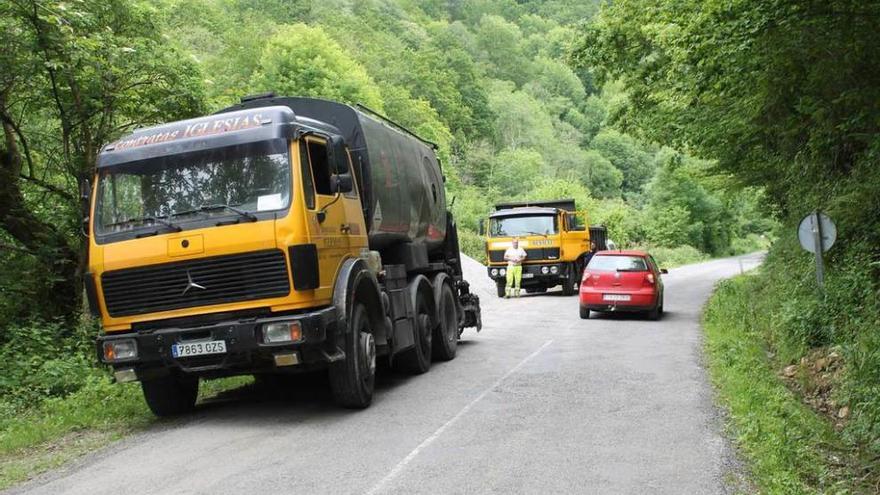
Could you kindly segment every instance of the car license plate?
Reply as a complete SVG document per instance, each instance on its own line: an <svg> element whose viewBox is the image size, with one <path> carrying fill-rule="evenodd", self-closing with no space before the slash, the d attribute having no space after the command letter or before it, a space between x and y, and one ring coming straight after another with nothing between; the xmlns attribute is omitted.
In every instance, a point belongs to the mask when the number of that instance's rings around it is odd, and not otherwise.
<svg viewBox="0 0 880 495"><path fill-rule="evenodd" d="M627 294L603 294L603 301L615 301L613 302L622 301L631 301L631 296Z"/></svg>
<svg viewBox="0 0 880 495"><path fill-rule="evenodd" d="M214 354L221 354L227 352L225 340L216 340L218 341L197 342L177 344L172 345L172 353L173 357L178 358Z"/></svg>
<svg viewBox="0 0 880 495"><path fill-rule="evenodd" d="M523 278L527 279L530 278L534 278L534 273L524 273L523 276Z"/></svg>

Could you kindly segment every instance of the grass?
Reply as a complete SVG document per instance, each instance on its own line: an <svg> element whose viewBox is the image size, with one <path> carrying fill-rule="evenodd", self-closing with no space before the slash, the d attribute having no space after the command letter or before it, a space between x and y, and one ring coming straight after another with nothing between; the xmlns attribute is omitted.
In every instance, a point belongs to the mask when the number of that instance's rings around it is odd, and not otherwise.
<svg viewBox="0 0 880 495"><path fill-rule="evenodd" d="M870 489L861 486L855 472L855 461L847 444L831 424L805 404L798 395L785 386L778 374L784 363L776 362L773 350L768 347L763 328L754 322L765 322L771 319L765 310L771 307L767 297L756 297L765 281L760 273L745 275L721 283L706 309L704 320L709 368L723 405L729 410L732 434L748 461L753 481L762 493L776 494L845 493L870 493Z"/></svg>
<svg viewBox="0 0 880 495"><path fill-rule="evenodd" d="M82 388L63 398L50 398L33 407L15 410L6 407L0 420L0 490L4 489L51 469L57 468L82 455L103 447L127 435L144 429L157 421L145 404L138 384L115 384L102 373L95 373ZM218 380L203 381L200 391L201 400L226 390L240 387L250 382L251 377L236 377Z"/></svg>

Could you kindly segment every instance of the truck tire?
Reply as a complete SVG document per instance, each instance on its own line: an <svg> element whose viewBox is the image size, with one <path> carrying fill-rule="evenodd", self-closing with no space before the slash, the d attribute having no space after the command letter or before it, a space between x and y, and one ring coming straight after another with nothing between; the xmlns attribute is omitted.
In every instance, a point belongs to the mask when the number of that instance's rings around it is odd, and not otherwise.
<svg viewBox="0 0 880 495"><path fill-rule="evenodd" d="M458 329L458 309L453 291L448 283L442 283L440 290L440 294L438 306L438 321L435 329L432 347L433 359L440 361L449 361L455 358L457 350L458 338L459 334Z"/></svg>
<svg viewBox="0 0 880 495"><path fill-rule="evenodd" d="M506 294L506 282L504 281L496 281L497 296L500 298L504 298Z"/></svg>
<svg viewBox="0 0 880 495"><path fill-rule="evenodd" d="M197 398L199 386L199 381L197 377L184 376L170 374L163 377L141 381L144 398L151 411L158 417L169 417L188 413L194 410Z"/></svg>
<svg viewBox="0 0 880 495"><path fill-rule="evenodd" d="M433 330L431 322L431 309L428 297L432 297L429 290L419 290L415 302L415 319L413 326L415 346L399 355L395 360L397 368L406 373L416 375L425 373L430 369L432 354L432 344Z"/></svg>
<svg viewBox="0 0 880 495"><path fill-rule="evenodd" d="M371 404L375 381L376 359L376 348L367 311L363 304L356 302L353 307L345 338L345 359L334 363L330 366L329 373L331 391L335 402L342 407L357 409L362 409L367 407Z"/></svg>
<svg viewBox="0 0 880 495"><path fill-rule="evenodd" d="M575 294L578 292L577 289L579 285L579 278L577 273L576 264L569 264L566 269L568 277L563 281L562 286L562 291L564 296L570 296Z"/></svg>

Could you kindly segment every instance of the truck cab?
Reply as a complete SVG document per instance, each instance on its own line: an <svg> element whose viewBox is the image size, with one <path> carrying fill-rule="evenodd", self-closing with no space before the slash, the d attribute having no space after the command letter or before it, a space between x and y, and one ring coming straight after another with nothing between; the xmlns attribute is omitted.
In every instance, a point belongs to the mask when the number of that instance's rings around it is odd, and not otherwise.
<svg viewBox="0 0 880 495"><path fill-rule="evenodd" d="M345 407L365 407L370 404L377 358L416 373L427 371L431 359L452 359L462 328L479 325L478 299L470 293L461 275L454 221L446 208L442 174L432 146L383 117L342 104L306 98L277 98L271 95L248 100L213 115L140 130L104 147L98 159L91 197L89 268L85 284L91 310L103 324L97 347L99 359L113 367L118 381L141 381L148 406L158 415L180 414L193 408L200 379L245 374L259 375L329 369L334 396Z"/></svg>
<svg viewBox="0 0 880 495"><path fill-rule="evenodd" d="M498 297L504 297L507 271L507 263L504 259L504 252L512 246L513 239L517 239L527 256L523 263L522 286L528 293L538 293L560 284L565 295L572 295L576 293L587 255L591 252L591 230L599 238L604 239L604 227L587 228L586 212L576 210L574 199L497 204L495 211L489 216L486 243L489 276L496 284Z"/></svg>

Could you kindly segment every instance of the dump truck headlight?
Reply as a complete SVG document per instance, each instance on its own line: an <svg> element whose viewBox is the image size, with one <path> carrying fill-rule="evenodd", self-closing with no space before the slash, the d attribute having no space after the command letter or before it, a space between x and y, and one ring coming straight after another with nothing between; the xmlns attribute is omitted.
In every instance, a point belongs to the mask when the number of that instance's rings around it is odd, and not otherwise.
<svg viewBox="0 0 880 495"><path fill-rule="evenodd" d="M263 325L262 329L263 339L264 343L297 342L302 340L302 329L301 324L297 321L287 321L285 322L276 322Z"/></svg>
<svg viewBox="0 0 880 495"><path fill-rule="evenodd" d="M498 275L499 271L497 268L492 268L494 269L491 269L490 273L492 277L496 277Z"/></svg>
<svg viewBox="0 0 880 495"><path fill-rule="evenodd" d="M506 274L506 269L502 268L499 271L499 275L501 276L505 276Z"/></svg>
<svg viewBox="0 0 880 495"><path fill-rule="evenodd" d="M558 272L559 271L557 266L551 266L550 269L550 273L553 274L557 274Z"/></svg>
<svg viewBox="0 0 880 495"><path fill-rule="evenodd" d="M541 273L544 274L548 274L550 270L549 267L545 266L541 267Z"/></svg>
<svg viewBox="0 0 880 495"><path fill-rule="evenodd" d="M113 362L134 359L138 357L137 344L135 339L120 339L116 340L110 340L103 342L103 360L106 362Z"/></svg>

